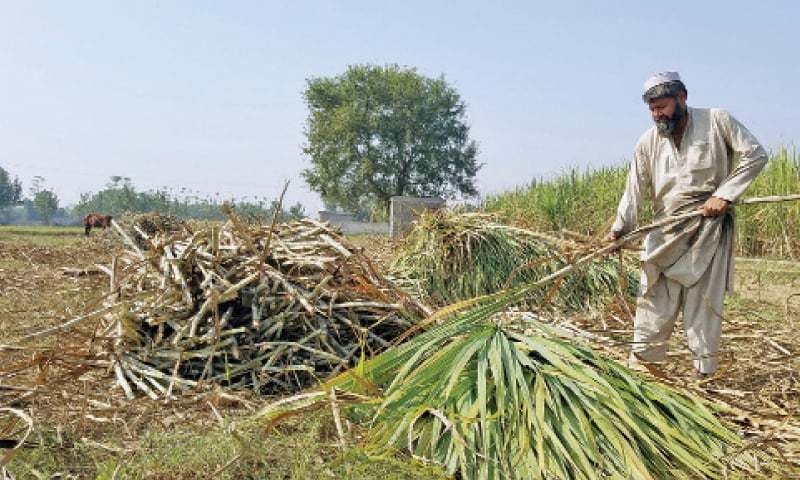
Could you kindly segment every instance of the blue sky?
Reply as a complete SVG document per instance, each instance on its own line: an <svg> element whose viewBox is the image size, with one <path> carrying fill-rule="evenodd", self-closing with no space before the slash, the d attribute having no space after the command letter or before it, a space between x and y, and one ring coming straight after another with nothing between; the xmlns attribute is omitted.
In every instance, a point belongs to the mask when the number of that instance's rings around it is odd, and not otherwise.
<svg viewBox="0 0 800 480"><path fill-rule="evenodd" d="M640 99L642 82L652 71L679 70L688 86L690 105L728 108L769 148L800 141L800 110L795 104L800 76L800 2L678 2L435 2L431 1L357 2L49 1L29 2L0 0L0 165L20 177L28 188L32 176L42 174L65 202L75 202L80 192L101 189L111 175L129 176L140 188L183 187L205 194L277 197L285 178L292 181L286 201L303 203L313 213L322 204L298 176L307 163L302 154L305 107L301 95L308 77L336 75L353 63L397 64L415 67L424 75L443 76L458 89L467 104L472 134L480 146L479 188L488 195L575 167L623 163L651 119Z"/></svg>

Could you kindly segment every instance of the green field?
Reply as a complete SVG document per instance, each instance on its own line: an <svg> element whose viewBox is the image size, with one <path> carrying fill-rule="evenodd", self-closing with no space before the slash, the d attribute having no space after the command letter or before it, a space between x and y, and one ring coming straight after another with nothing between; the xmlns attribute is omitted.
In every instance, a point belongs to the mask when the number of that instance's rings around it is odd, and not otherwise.
<svg viewBox="0 0 800 480"><path fill-rule="evenodd" d="M32 242L42 246L65 246L75 244L84 238L84 232L82 227L28 226L14 226L0 225L0 243L4 242L11 244L28 244Z"/></svg>
<svg viewBox="0 0 800 480"><path fill-rule="evenodd" d="M507 220L536 230L549 231L569 230L589 235L604 235L612 223L624 187L628 169L626 165L585 171L575 170L546 181L536 180L525 186L487 198L485 209L497 213ZM800 201L786 204L741 207L737 209L737 253L742 256L765 256L800 260ZM783 148L773 154L768 165L746 192L743 198L800 193L800 156L797 151ZM644 223L652 216L649 211L640 212L640 222Z"/></svg>
<svg viewBox="0 0 800 480"><path fill-rule="evenodd" d="M64 235L69 236L80 235L84 234L84 228L79 226L47 226L25 225L0 225L0 236L22 235L41 236L60 236Z"/></svg>

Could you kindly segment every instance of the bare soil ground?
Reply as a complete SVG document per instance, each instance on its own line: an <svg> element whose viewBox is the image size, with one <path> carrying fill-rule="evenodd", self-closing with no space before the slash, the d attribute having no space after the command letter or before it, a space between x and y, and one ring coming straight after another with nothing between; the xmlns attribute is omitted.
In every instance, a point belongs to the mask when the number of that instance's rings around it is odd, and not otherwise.
<svg viewBox="0 0 800 480"><path fill-rule="evenodd" d="M107 288L105 275L64 276L62 268L85 268L109 262L118 245L109 232L86 239L77 232L37 234L0 230L0 373L18 368L21 375L35 375L36 392L14 406L33 415L35 430L8 467L19 478L201 478L444 478L440 472L402 457L374 457L358 447L362 432L355 425L346 425L351 444L342 449L337 446L338 437L328 413L308 415L271 430L251 419L253 414L265 401L246 392L228 392L210 387L177 402L126 401L119 391L111 390L111 376L100 368L74 372L69 362L58 363L54 352L65 358L78 352L77 338L62 334L28 342L23 352L9 347L26 335L95 309ZM670 344L670 361L652 375L730 407L724 417L748 439L752 447L764 449L785 470L772 478L800 478L800 333L800 264L747 260L738 263L737 292L726 304L721 371L711 379L695 379L682 330L678 328ZM600 318L571 319L575 326L596 337L590 344L624 361L632 320L621 304L616 310ZM393 246L386 237L362 236L352 239L369 253L381 269L387 267ZM24 393L0 382L0 406ZM10 419L0 415L0 434Z"/></svg>

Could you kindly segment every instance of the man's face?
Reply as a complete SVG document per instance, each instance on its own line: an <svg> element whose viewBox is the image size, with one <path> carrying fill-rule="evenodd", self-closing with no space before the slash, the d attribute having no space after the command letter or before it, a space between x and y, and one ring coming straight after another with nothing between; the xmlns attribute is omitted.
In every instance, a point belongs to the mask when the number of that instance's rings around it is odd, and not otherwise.
<svg viewBox="0 0 800 480"><path fill-rule="evenodd" d="M686 112L685 99L680 98L682 95L677 98L667 97L655 99L649 102L649 107L653 120L656 124L659 133L668 135L673 132Z"/></svg>

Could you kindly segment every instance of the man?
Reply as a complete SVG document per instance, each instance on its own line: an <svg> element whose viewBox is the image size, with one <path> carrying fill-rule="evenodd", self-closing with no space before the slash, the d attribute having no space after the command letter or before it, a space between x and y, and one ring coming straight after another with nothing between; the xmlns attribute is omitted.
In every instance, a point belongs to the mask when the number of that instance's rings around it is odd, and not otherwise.
<svg viewBox="0 0 800 480"><path fill-rule="evenodd" d="M649 107L655 125L642 135L635 149L625 191L620 202L615 222L605 240L613 241L636 227L638 211L645 200L651 202L656 220L701 208L703 214L651 233L644 240L641 286L634 323L634 340L631 355L632 362L659 362L665 360L667 343L679 313L682 313L689 347L700 377L717 371L724 294L732 290L734 217L730 204L736 201L766 164L768 158L764 149L745 127L724 110L686 107L687 91L677 72L662 72L654 75L645 82L643 100Z"/></svg>

